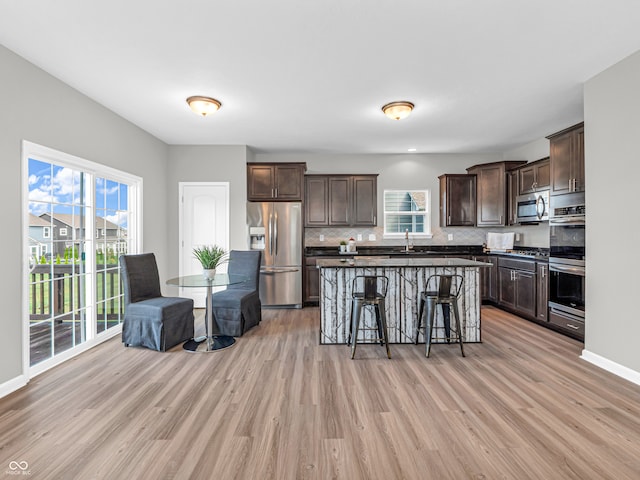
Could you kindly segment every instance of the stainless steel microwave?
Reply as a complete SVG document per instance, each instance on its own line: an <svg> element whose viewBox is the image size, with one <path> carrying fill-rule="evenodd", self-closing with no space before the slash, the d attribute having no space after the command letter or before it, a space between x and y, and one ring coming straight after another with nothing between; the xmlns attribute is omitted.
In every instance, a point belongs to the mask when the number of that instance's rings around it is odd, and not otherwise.
<svg viewBox="0 0 640 480"><path fill-rule="evenodd" d="M518 196L516 199L516 219L517 223L536 223L549 220L549 190L542 191Z"/></svg>

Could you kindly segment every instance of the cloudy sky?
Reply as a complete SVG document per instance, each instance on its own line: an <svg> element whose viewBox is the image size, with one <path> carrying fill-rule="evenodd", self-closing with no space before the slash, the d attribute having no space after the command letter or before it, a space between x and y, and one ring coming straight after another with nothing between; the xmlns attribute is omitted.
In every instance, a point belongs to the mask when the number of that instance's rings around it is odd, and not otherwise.
<svg viewBox="0 0 640 480"><path fill-rule="evenodd" d="M28 181L29 185L29 212L37 216L49 212L82 215L85 202L81 198L83 189L81 183L84 175L79 171L34 159L29 159ZM108 179L97 177L96 182L96 217L104 218L114 223L126 228L126 213L128 202L128 186Z"/></svg>

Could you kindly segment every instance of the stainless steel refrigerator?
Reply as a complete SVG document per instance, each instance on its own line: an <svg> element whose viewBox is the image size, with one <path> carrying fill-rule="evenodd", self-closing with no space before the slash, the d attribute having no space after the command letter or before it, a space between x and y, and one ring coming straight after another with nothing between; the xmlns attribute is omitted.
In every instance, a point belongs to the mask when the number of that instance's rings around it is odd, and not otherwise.
<svg viewBox="0 0 640 480"><path fill-rule="evenodd" d="M262 251L262 260L260 276L260 298L263 307L302 307L302 206L300 202L248 202L247 207L247 221L249 233L249 249Z"/></svg>

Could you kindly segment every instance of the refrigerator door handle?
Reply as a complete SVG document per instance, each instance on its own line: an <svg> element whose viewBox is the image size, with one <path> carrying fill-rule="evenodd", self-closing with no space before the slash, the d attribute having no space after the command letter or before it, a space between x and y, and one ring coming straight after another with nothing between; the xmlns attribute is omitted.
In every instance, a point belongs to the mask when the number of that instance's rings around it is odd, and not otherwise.
<svg viewBox="0 0 640 480"><path fill-rule="evenodd" d="M274 219L274 235L275 253L276 257L278 254L278 215L277 211L276 211Z"/></svg>
<svg viewBox="0 0 640 480"><path fill-rule="evenodd" d="M269 241L269 255L273 257L273 216L270 212L269 217L268 227Z"/></svg>
<svg viewBox="0 0 640 480"><path fill-rule="evenodd" d="M270 267L262 267L260 270L260 274L270 275L274 274L283 273L299 272L302 269L298 267L276 267L278 268Z"/></svg>

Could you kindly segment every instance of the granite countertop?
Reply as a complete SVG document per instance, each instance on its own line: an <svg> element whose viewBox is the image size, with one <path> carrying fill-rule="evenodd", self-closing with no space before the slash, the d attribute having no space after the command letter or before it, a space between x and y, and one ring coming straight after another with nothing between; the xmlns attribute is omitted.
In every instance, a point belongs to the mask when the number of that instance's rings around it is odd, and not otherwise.
<svg viewBox="0 0 640 480"><path fill-rule="evenodd" d="M395 246L357 246L357 252L352 252L340 253L338 246L309 246L305 247L305 256L353 256L355 255L360 256L367 255L371 256L378 255L401 256L414 255L422 255L426 256L435 255L479 255L483 254L483 247L480 245L470 245L454 246L442 245L414 246L407 252L402 244Z"/></svg>
<svg viewBox="0 0 640 480"><path fill-rule="evenodd" d="M491 252L485 251L481 245L460 245L456 246L440 245L414 246L407 252L404 246L359 246L356 252L350 252L340 253L337 246L305 246L305 256L310 257L359 258L370 256L386 256L394 258L428 258L458 255L467 255L474 256L485 255L515 257L532 260L548 260L549 249L533 247L520 247L516 250L505 252L501 251Z"/></svg>
<svg viewBox="0 0 640 480"><path fill-rule="evenodd" d="M318 268L347 268L370 267L491 267L489 263L457 258L414 258L400 257L378 258L369 257L367 258L360 258L356 257L351 259L318 259L316 264Z"/></svg>

